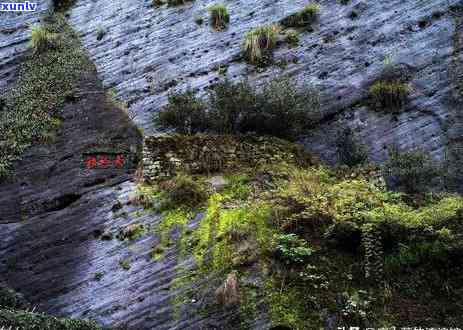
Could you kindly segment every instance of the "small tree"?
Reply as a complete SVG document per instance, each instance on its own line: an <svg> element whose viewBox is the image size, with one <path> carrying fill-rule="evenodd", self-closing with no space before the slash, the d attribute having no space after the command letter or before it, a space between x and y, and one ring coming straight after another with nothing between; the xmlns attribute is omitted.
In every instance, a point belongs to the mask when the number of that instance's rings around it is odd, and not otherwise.
<svg viewBox="0 0 463 330"><path fill-rule="evenodd" d="M194 92L188 89L186 92L180 93L175 92L169 95L168 100L168 104L161 109L158 114L155 115L154 120L157 125L163 126L169 128L176 128L179 133L186 134L192 134L203 131L205 127L206 117L205 106L203 102L195 96Z"/></svg>
<svg viewBox="0 0 463 330"><path fill-rule="evenodd" d="M320 95L317 89L311 86L305 86L301 87L286 77L275 79L264 85L260 94L261 102L258 120L254 123L259 126L258 132L265 134L292 139L294 139L303 134L305 129L309 128L320 119Z"/></svg>
<svg viewBox="0 0 463 330"><path fill-rule="evenodd" d="M355 137L351 129L347 127L343 130L339 132L335 142L336 146L337 156L339 163L350 166L354 166L359 165L365 163L368 159L368 154L364 145L360 144Z"/></svg>
<svg viewBox="0 0 463 330"><path fill-rule="evenodd" d="M221 30L226 28L230 20L230 16L227 9L225 5L221 4L217 4L210 6L208 9L210 13L210 19L213 26L216 30Z"/></svg>
<svg viewBox="0 0 463 330"><path fill-rule="evenodd" d="M441 174L440 168L430 156L420 151L401 152L395 147L389 148L389 159L384 168L385 176L389 179L389 183L402 189L407 193L412 194L423 193L430 189L433 180Z"/></svg>

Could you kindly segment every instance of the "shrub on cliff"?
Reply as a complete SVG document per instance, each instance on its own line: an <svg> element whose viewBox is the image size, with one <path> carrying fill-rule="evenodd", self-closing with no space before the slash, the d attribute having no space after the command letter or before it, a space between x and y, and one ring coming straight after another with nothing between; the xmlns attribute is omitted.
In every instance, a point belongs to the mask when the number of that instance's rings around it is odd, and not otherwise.
<svg viewBox="0 0 463 330"><path fill-rule="evenodd" d="M246 33L244 43L244 54L246 59L252 64L262 66L267 65L271 58L272 51L275 47L277 42L277 35L279 28L275 25L269 25L265 26L258 27Z"/></svg>
<svg viewBox="0 0 463 330"><path fill-rule="evenodd" d="M205 129L206 121L206 115L205 106L203 102L195 96L194 92L188 89L186 92L178 93L171 93L168 97L168 103L154 118L156 124L170 128L175 128L179 133L186 134L192 134L203 131Z"/></svg>
<svg viewBox="0 0 463 330"><path fill-rule="evenodd" d="M280 78L264 84L260 89L254 89L246 82L233 83L229 81L224 81L216 85L211 89L205 102L197 99L191 91L186 93L174 94L169 97L169 104L162 108L155 120L158 125L175 128L181 133L192 134L199 132L208 132L224 134L256 133L262 135L270 135L290 139L295 139L314 124L319 118L319 95L317 90L312 87L301 88L287 78Z"/></svg>
<svg viewBox="0 0 463 330"><path fill-rule="evenodd" d="M313 250L310 246L305 240L301 239L295 234L280 234L275 236L275 255L286 264L300 264L304 263L307 259L313 252Z"/></svg>
<svg viewBox="0 0 463 330"><path fill-rule="evenodd" d="M335 142L337 154L338 162L345 165L350 166L354 166L362 164L366 162L368 158L368 154L364 146L358 142L350 128L346 128L339 132Z"/></svg>
<svg viewBox="0 0 463 330"><path fill-rule="evenodd" d="M259 108L259 117L253 122L256 127L255 131L261 134L266 134L291 139L295 139L313 126L320 118L320 96L318 90L312 86L299 87L293 82L286 78L281 79L275 79L268 83L263 85L260 96L262 104Z"/></svg>
<svg viewBox="0 0 463 330"><path fill-rule="evenodd" d="M224 29L226 28L230 20L230 16L225 5L221 4L217 4L210 6L208 9L210 13L210 17L211 23L215 29L219 30Z"/></svg>
<svg viewBox="0 0 463 330"><path fill-rule="evenodd" d="M209 109L208 116L209 128L215 132L222 134L230 134L243 132L254 128L249 126L255 121L254 117L258 112L260 101L255 91L246 81L236 83L226 80L219 83L212 88L208 95L208 103Z"/></svg>
<svg viewBox="0 0 463 330"><path fill-rule="evenodd" d="M401 152L396 148L394 147L389 150L389 159L384 168L385 175L388 179L389 183L411 194L423 193L429 190L435 178L441 174L440 168L430 156L420 151Z"/></svg>
<svg viewBox="0 0 463 330"><path fill-rule="evenodd" d="M408 95L410 92L410 85L406 82L407 78L407 74L388 57L385 60L383 68L379 78L371 85L369 91L373 104L376 108L394 112L399 111L406 103Z"/></svg>
<svg viewBox="0 0 463 330"><path fill-rule="evenodd" d="M409 85L396 80L381 80L374 83L370 88L370 94L373 100L374 104L378 107L382 109L386 109L392 111L396 111L400 109L405 103L409 92Z"/></svg>
<svg viewBox="0 0 463 330"><path fill-rule="evenodd" d="M313 3L308 5L298 12L292 14L281 20L281 25L288 27L301 27L305 26L310 25L317 19L318 14L320 10L320 5Z"/></svg>

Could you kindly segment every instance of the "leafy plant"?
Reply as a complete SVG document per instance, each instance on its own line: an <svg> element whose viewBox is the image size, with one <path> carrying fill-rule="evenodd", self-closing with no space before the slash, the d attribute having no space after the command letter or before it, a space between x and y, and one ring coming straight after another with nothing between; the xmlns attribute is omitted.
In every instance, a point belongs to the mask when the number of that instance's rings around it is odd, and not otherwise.
<svg viewBox="0 0 463 330"><path fill-rule="evenodd" d="M107 33L106 28L105 30L102 26L98 27L97 32L97 39L98 41L102 39L103 39L103 38L106 34Z"/></svg>
<svg viewBox="0 0 463 330"><path fill-rule="evenodd" d="M296 234L279 234L281 235L276 235L275 240L276 248L275 248L277 256L282 259L285 263L290 264L298 264L302 263L307 260L308 257L311 256L314 251L306 241L298 238Z"/></svg>
<svg viewBox="0 0 463 330"><path fill-rule="evenodd" d="M188 90L182 93L171 93L168 97L168 104L161 109L157 115L155 115L154 120L157 125L164 126L168 128L175 128L179 133L186 134L193 134L204 130L206 118L205 104L195 96L194 91Z"/></svg>
<svg viewBox="0 0 463 330"><path fill-rule="evenodd" d="M344 306L341 311L342 319L346 324L355 324L361 326L365 326L370 316L373 315L372 310L374 298L369 297L368 292L364 290L359 290L351 294L344 292L343 296Z"/></svg>
<svg viewBox="0 0 463 330"><path fill-rule="evenodd" d="M244 49L245 57L250 63L261 66L268 64L271 59L272 51L275 47L277 42L277 35L279 28L275 25L269 25L265 26L258 27L246 33L244 43Z"/></svg>
<svg viewBox="0 0 463 330"><path fill-rule="evenodd" d="M288 16L281 21L281 24L286 27L302 27L310 25L316 21L318 14L320 10L320 6L316 3L312 3L304 7L302 10L301 10Z"/></svg>
<svg viewBox="0 0 463 330"><path fill-rule="evenodd" d="M57 11L65 11L71 7L74 4L75 0L53 0L53 8Z"/></svg>
<svg viewBox="0 0 463 330"><path fill-rule="evenodd" d="M119 262L119 263L121 267L125 270L129 270L131 267L130 260L128 259L124 259Z"/></svg>
<svg viewBox="0 0 463 330"><path fill-rule="evenodd" d="M376 106L383 109L389 109L393 111L401 108L405 103L410 90L408 84L397 81L387 81L381 80L374 83L370 88L370 94Z"/></svg>
<svg viewBox="0 0 463 330"><path fill-rule="evenodd" d="M291 48L292 47L296 47L299 43L299 37L298 33L294 30L287 30L285 34L285 40Z"/></svg>
<svg viewBox="0 0 463 330"><path fill-rule="evenodd" d="M338 161L342 164L349 166L354 166L359 165L365 163L368 159L368 154L365 147L358 142L350 128L346 128L339 132L335 142Z"/></svg>
<svg viewBox="0 0 463 330"><path fill-rule="evenodd" d="M429 190L431 187L435 178L441 174L441 169L430 156L420 151L400 152L395 146L389 149L389 159L384 166L383 171L390 185L398 187L408 193L412 194L423 193Z"/></svg>
<svg viewBox="0 0 463 330"><path fill-rule="evenodd" d="M176 129L182 134L193 134L199 132L211 132L223 134L235 134L253 132L264 135L272 135L292 139L296 138L319 119L319 93L314 87L308 86L301 88L287 78L280 78L266 83L258 90L251 87L246 81L235 83L226 80L215 85L209 92L207 99L204 101L197 99L191 91L180 94L172 94L169 98L169 104L162 108L155 120L156 124Z"/></svg>
<svg viewBox="0 0 463 330"><path fill-rule="evenodd" d="M224 4L217 4L210 6L208 9L210 13L210 19L212 24L215 29L220 30L225 29L227 26L230 20L230 16L226 7Z"/></svg>

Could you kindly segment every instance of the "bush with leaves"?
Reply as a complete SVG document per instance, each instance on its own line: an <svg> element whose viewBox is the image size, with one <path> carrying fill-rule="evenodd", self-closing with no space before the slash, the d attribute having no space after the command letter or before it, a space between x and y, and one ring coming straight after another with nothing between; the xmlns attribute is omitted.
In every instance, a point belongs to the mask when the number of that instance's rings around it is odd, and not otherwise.
<svg viewBox="0 0 463 330"><path fill-rule="evenodd" d="M168 96L168 104L164 107L155 115L154 120L156 124L168 128L175 128L179 133L186 134L193 134L199 132L204 131L205 127L206 115L205 104L195 96L194 91L188 90L184 92L172 93Z"/></svg>
<svg viewBox="0 0 463 330"><path fill-rule="evenodd" d="M210 129L215 132L221 134L231 134L241 132L251 131L255 129L254 124L257 118L254 117L259 113L260 99L250 84L246 81L236 83L226 80L219 83L212 88L208 95L208 104L209 108L208 119Z"/></svg>
<svg viewBox="0 0 463 330"><path fill-rule="evenodd" d="M265 134L293 139L304 133L305 129L311 128L321 117L320 110L320 96L318 92L314 87L308 86L299 89L295 83L288 79L275 79L263 86L261 94L262 102L258 119L255 123L259 125L255 131Z"/></svg>
<svg viewBox="0 0 463 330"><path fill-rule="evenodd" d="M420 151L400 152L395 146L389 149L389 159L385 164L383 170L385 176L388 180L389 185L397 187L407 193L412 194L424 193L430 190L437 177L438 179L442 171L439 165L428 155Z"/></svg>
<svg viewBox="0 0 463 330"><path fill-rule="evenodd" d="M281 234L275 236L275 252L277 257L287 264L300 264L306 261L308 257L310 257L314 251L310 246L308 242L304 240L299 238L296 234Z"/></svg>
<svg viewBox="0 0 463 330"><path fill-rule="evenodd" d="M339 132L335 142L337 154L338 162L345 165L350 166L354 166L359 165L365 163L368 159L368 155L365 147L358 142L350 128L346 128Z"/></svg>
<svg viewBox="0 0 463 330"><path fill-rule="evenodd" d="M258 91L245 82L233 83L226 80L216 85L210 90L206 101L202 101L194 96L193 92L189 91L185 93L171 94L169 98L169 104L163 107L155 119L157 125L173 128L184 134L193 134L199 132L210 132L222 134L230 134L255 133L263 135L270 135L290 139L295 139L319 120L320 116L319 108L320 104L318 91L314 88L309 86L301 88L287 78L280 78L264 84Z"/></svg>
<svg viewBox="0 0 463 330"><path fill-rule="evenodd" d="M167 4L170 6L176 6L185 4L187 2L192 1L194 0L167 0Z"/></svg>
<svg viewBox="0 0 463 330"><path fill-rule="evenodd" d="M279 31L278 25L268 25L264 26L258 27L246 33L243 48L244 46L244 54L246 59L252 64L259 66L263 66L268 65L271 60L272 52L276 45L277 41L277 34Z"/></svg>

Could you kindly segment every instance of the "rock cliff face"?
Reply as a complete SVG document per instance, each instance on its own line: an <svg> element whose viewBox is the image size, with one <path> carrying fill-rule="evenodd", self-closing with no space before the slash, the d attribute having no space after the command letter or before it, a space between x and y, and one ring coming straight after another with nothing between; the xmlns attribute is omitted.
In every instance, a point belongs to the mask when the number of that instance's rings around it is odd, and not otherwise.
<svg viewBox="0 0 463 330"><path fill-rule="evenodd" d="M197 25L194 17L202 17L207 22L208 15L206 7L215 1L198 1L177 7L154 7L150 1L137 1L129 3L117 3L107 0L79 1L70 13L70 22L79 32L106 86L117 89L118 95L127 101L137 124L143 127L148 134L156 132L150 118L166 101L166 95L174 88L182 89L189 87L200 90L220 79L218 67L228 67L226 77L235 80L247 77L256 83L279 74L288 74L298 81L311 82L319 86L323 93L325 117L323 125L306 139L306 144L328 160L333 161L333 141L335 124L351 126L368 146L373 160L384 160L386 153L385 147L395 143L404 149L420 147L433 153L436 158L442 158L449 139L463 135L454 113L459 108L454 99L454 91L461 79L461 17L461 1L436 0L396 1L350 1L346 6L335 0L321 1L320 21L313 26L313 31L302 31L299 46L294 48L282 46L276 51L276 59L288 59L289 65L283 70L275 67L262 72L257 72L241 60L241 48L245 32L257 26L276 22L305 5L306 1L227 1L231 19L229 28L222 32L215 32L209 24ZM405 112L397 116L379 113L368 108L365 101L369 85L381 72L386 56L405 67L412 73L410 102ZM107 32L101 40L97 40L96 35L100 27Z"/></svg>
<svg viewBox="0 0 463 330"><path fill-rule="evenodd" d="M346 125L352 128L369 148L371 160L385 160L387 146L396 143L403 149L423 148L442 160L447 150L456 160L462 153L463 121L461 107L463 4L460 0L431 0L351 1L345 6L334 0L321 0L320 18L311 31L301 31L299 47L278 46L274 58L288 60L285 69L275 66L260 72L241 60L241 47L245 31L257 26L276 22L305 5L307 1L241 0L226 1L232 17L229 28L221 32L214 31L207 22L207 6L215 1L194 1L178 7L154 7L150 1L77 0L68 14L69 23L79 34L105 88L114 89L119 97L127 103L131 117L146 134L158 133L151 120L152 116L167 101L168 91L190 87L200 92L221 78L219 68L227 68L226 76L233 81L248 77L255 84L281 74L287 74L301 82L311 82L319 86L323 94L324 119L303 141L308 148L330 162L335 160L333 141L337 128ZM43 312L81 318L93 318L105 325L137 329L222 329L233 311L217 311L204 316L197 311L198 303L193 301L185 307L179 318L174 318L171 302L180 293L171 288L177 272L192 264L192 259L178 264L174 247L170 249L162 261L154 262L148 254L159 238L150 235L133 242L121 241L114 238L120 229L137 222L155 228L162 219L156 214L143 211L129 202L136 185L131 179L133 173L105 171L81 176L81 154L103 135L111 141L123 140L135 148L141 144L138 133L119 111L110 105L98 106L106 101L96 96L64 110L65 126L56 144L33 147L16 166L16 180L0 186L0 276ZM30 31L28 25L37 23L50 4L41 2L38 12L24 14L0 13L0 89L11 87L26 50ZM412 91L406 110L397 116L370 110L367 100L368 86L378 77L387 55L410 72ZM253 327L267 328L266 318L263 314ZM130 260L130 269L124 270L119 263ZM199 26L195 21L196 16L203 17L206 23ZM93 76L88 83L101 88ZM99 31L106 31L101 39L97 37Z"/></svg>

